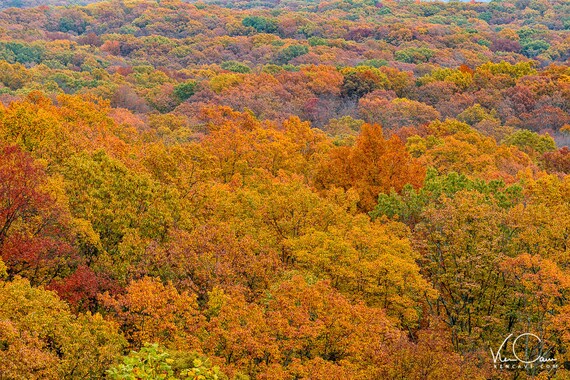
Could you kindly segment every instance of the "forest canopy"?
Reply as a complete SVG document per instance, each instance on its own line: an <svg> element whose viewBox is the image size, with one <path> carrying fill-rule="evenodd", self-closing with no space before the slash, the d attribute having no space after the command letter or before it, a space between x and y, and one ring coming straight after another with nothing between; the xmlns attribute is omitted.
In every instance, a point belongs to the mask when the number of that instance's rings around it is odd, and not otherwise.
<svg viewBox="0 0 570 380"><path fill-rule="evenodd" d="M14 0L2 2L0 14L0 379L439 379L568 379L570 353L570 2L563 0L493 0L487 3L368 0L199 1L159 0L64 1ZM519 341L521 357L545 359L543 365L505 368L491 356L509 336L534 333L539 341Z"/></svg>

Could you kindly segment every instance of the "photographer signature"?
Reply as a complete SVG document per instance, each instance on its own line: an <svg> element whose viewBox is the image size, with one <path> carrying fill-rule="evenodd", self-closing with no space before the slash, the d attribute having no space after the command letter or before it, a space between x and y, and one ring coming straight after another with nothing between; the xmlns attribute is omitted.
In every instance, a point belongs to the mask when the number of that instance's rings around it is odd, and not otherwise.
<svg viewBox="0 0 570 380"><path fill-rule="evenodd" d="M539 353L535 358L529 358L525 357L524 360L517 355L516 350L517 341L522 337L533 337L538 341L539 345L542 341L539 337L531 333L524 333L517 336L514 340L512 344L512 351L514 358L507 357L503 357L501 353L503 349L509 340L515 334L510 334L503 342L499 348L496 353L490 348L493 359L493 363L507 363L518 362L526 364L539 363L548 363L557 361L555 358L549 358L545 357Z"/></svg>

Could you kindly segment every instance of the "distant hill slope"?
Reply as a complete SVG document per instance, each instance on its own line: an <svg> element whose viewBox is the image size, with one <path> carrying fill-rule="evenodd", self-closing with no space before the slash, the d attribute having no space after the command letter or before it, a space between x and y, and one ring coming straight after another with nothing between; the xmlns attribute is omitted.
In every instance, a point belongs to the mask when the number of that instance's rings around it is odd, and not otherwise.
<svg viewBox="0 0 570 380"><path fill-rule="evenodd" d="M0 9L11 8L9 7L24 8L46 5L51 6L81 5L84 5L96 2L101 0L4 0L0 2Z"/></svg>
<svg viewBox="0 0 570 380"><path fill-rule="evenodd" d="M104 0L0 0L0 9L4 9L13 7L20 8L27 8L45 5L52 6L84 5ZM272 7L281 3L283 1L271 0L259 1L248 1L249 5L246 7L251 8L259 6ZM219 3L227 6L233 0L205 0L204 3ZM313 4L318 3L321 1L306 0L304 1L291 1L299 5L304 3L307 4ZM467 2L471 0L422 0L422 2L436 1L448 2L452 1ZM489 2L492 0L475 0L478 2ZM181 0L185 2L196 2L196 0ZM284 1L284 3L289 3L289 1Z"/></svg>
<svg viewBox="0 0 570 380"><path fill-rule="evenodd" d="M312 0L181 0L190 3L194 3L199 2L217 5L227 8L252 9L255 8L284 8L300 10L309 7L313 7L318 5L327 3L328 6L337 1ZM453 2L466 3L472 0L419 0L423 3L448 3ZM391 2L410 3L416 0L374 0L375 3L379 4ZM474 0L478 3L488 3L493 0ZM343 8L350 2L346 2L346 4L338 8ZM357 1L350 3L354 5Z"/></svg>

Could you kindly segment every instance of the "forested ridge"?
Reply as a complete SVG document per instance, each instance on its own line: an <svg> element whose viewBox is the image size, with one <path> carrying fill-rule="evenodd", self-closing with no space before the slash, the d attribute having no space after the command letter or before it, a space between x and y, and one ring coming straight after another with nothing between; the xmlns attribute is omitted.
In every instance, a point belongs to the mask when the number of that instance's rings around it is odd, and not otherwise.
<svg viewBox="0 0 570 380"><path fill-rule="evenodd" d="M422 3L373 0L185 1L116 0L77 5L14 0L0 15L0 380L17 379L418 379L570 379L570 89L570 2L563 0L494 0L489 3ZM526 333L513 350L534 364L506 366L492 360L506 338ZM512 339L502 352L502 358L512 358Z"/></svg>

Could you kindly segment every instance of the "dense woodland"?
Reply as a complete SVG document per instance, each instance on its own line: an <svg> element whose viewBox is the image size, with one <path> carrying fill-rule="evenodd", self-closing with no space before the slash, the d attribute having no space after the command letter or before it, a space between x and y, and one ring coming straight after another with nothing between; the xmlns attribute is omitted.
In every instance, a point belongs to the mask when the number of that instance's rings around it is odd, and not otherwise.
<svg viewBox="0 0 570 380"><path fill-rule="evenodd" d="M489 3L422 3L381 0L181 1L118 0L66 7L46 6L47 1L10 1L0 13L0 379L251 379L412 379L570 379L570 236L570 2L563 0L494 0ZM528 341L519 348L556 360L557 368L495 369L491 355L508 335L527 332L539 335L543 345Z"/></svg>

